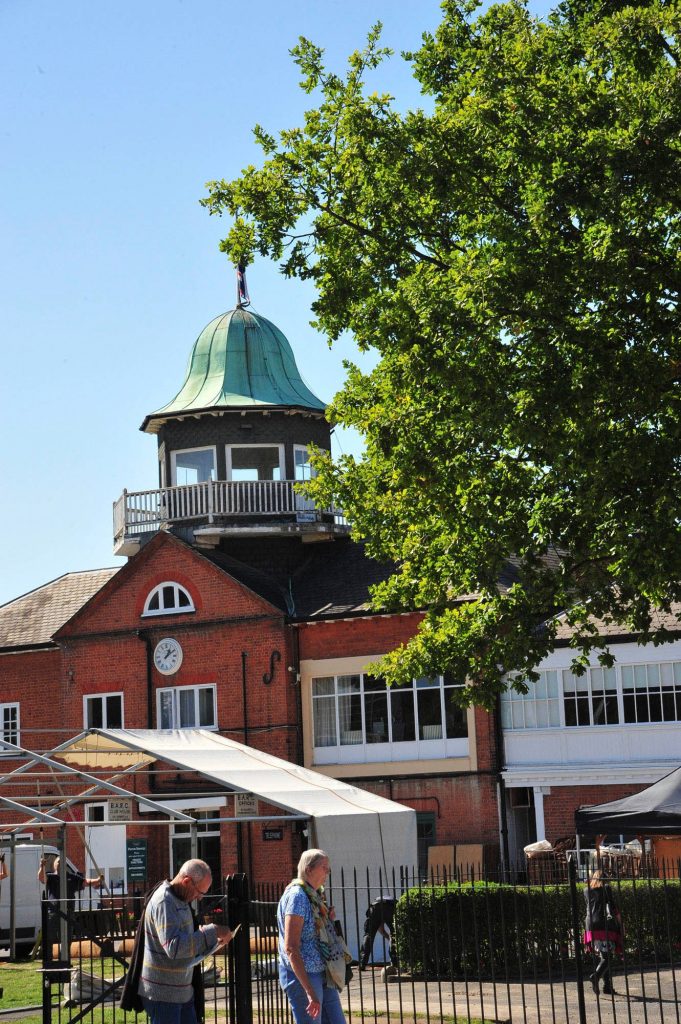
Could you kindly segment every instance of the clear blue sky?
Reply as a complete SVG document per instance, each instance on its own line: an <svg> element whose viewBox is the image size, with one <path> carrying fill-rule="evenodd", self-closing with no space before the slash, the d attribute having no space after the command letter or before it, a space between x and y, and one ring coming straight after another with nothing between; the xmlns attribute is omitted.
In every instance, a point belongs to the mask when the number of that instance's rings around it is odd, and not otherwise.
<svg viewBox="0 0 681 1024"><path fill-rule="evenodd" d="M383 41L397 52L377 82L406 106L420 103L417 87L398 51L418 47L421 33L436 26L441 16L436 0L200 0L0 0L0 217L1 443L4 485L0 507L0 604L67 572L123 563L112 554L112 503L123 491L156 487L156 438L138 431L144 416L169 400L181 385L192 343L209 320L235 305L233 273L217 246L228 226L198 205L208 179L233 176L259 156L250 132L256 121L272 131L297 125L311 98L302 93L289 51L302 34L326 48L327 62L338 71L377 19L384 23ZM326 401L342 385L342 358L356 355L350 342L330 349L309 326L312 289L279 277L275 266L259 262L248 273L253 308L274 321L289 338L305 380ZM340 439L344 450L356 450L356 438Z"/></svg>

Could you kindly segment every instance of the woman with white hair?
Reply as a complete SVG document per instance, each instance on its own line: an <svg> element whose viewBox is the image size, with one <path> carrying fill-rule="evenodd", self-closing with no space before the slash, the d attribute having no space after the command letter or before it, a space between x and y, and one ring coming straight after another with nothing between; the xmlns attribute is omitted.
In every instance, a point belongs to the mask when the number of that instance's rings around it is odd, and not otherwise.
<svg viewBox="0 0 681 1024"><path fill-rule="evenodd" d="M280 984L289 1001L296 1024L306 1024L321 1016L325 1024L346 1024L339 994L346 982L347 970L351 958L341 937L337 934L334 924L334 909L328 907L324 895L324 886L330 871L329 857L322 849L311 849L304 852L298 864L297 876L287 887L278 905L277 918L279 938L279 970Z"/></svg>

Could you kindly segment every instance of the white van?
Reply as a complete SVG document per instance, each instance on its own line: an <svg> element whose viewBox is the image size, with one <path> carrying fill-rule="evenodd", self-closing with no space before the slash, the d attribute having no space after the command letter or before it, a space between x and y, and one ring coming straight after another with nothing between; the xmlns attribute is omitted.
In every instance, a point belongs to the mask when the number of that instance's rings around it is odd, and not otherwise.
<svg viewBox="0 0 681 1024"><path fill-rule="evenodd" d="M48 870L51 870L53 861L58 854L58 849L54 846L24 843L15 845L13 854L10 846L0 846L5 853L5 863L10 876L0 881L0 948L10 948L11 944L11 898L13 889L15 898L14 915L15 945L17 953L31 951L41 933L41 904L44 887L37 879L41 856L48 858ZM71 863L67 861L70 869L75 870Z"/></svg>

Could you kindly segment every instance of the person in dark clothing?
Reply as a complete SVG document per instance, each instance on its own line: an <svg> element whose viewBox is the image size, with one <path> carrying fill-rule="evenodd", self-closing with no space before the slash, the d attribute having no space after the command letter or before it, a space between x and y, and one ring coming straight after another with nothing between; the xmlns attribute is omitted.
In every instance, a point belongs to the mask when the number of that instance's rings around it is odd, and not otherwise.
<svg viewBox="0 0 681 1024"><path fill-rule="evenodd" d="M47 870L47 859L42 856L37 877L39 882L45 885L46 893L49 904L48 911L48 944L49 948L59 941L60 931L61 886L60 873L60 857L55 858L52 872ZM103 884L105 878L102 874L88 879L82 875L67 868L66 881L66 904L62 911L69 913L73 911L74 907L73 902L77 893L87 886L91 887ZM72 937L72 927L69 925L68 934L69 947Z"/></svg>
<svg viewBox="0 0 681 1024"><path fill-rule="evenodd" d="M611 967L612 955L623 953L623 937L621 916L616 904L613 892L601 870L595 870L584 891L586 906L586 919L584 940L585 946L593 955L597 962L594 972L589 976L595 994L599 994L599 982L603 980L603 994L614 994L611 975Z"/></svg>
<svg viewBox="0 0 681 1024"><path fill-rule="evenodd" d="M386 897L381 897L372 901L367 910L364 925L364 936L360 953L360 971L365 969L371 956L375 937L379 933L384 937L389 947L391 936L395 905L394 899Z"/></svg>

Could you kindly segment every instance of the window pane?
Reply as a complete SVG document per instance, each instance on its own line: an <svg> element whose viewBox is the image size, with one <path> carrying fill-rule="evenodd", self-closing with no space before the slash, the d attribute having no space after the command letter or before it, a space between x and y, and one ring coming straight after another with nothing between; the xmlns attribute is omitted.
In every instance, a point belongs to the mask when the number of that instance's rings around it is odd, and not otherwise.
<svg viewBox="0 0 681 1024"><path fill-rule="evenodd" d="M312 692L313 696L320 696L332 694L334 693L334 677L323 677L321 678L314 678L312 681Z"/></svg>
<svg viewBox="0 0 681 1024"><path fill-rule="evenodd" d="M451 739L458 738L466 738L468 735L468 728L467 709L457 704L454 699L455 688L450 687L446 687L444 691L445 729L447 738Z"/></svg>
<svg viewBox="0 0 681 1024"><path fill-rule="evenodd" d="M590 725L589 704L589 698L588 694L580 694L577 698L576 702L577 708L577 724L582 725Z"/></svg>
<svg viewBox="0 0 681 1024"><path fill-rule="evenodd" d="M443 734L442 725L441 694L439 685L436 689L427 689L417 690L417 701L419 732L419 738L423 740L441 739Z"/></svg>
<svg viewBox="0 0 681 1024"><path fill-rule="evenodd" d="M415 740L414 701L412 690L404 690L400 687L392 687L390 694L391 720L392 738L393 742L410 741Z"/></svg>
<svg viewBox="0 0 681 1024"><path fill-rule="evenodd" d="M152 596L148 604L148 610L159 610L159 593L157 590Z"/></svg>
<svg viewBox="0 0 681 1024"><path fill-rule="evenodd" d="M338 706L340 730L340 739L341 745L354 745L363 743L362 720L362 698L358 691L357 693L342 695L338 696ZM359 679L357 676L357 687L359 690ZM339 692L340 688L341 677L339 677ZM345 677L349 679L354 677Z"/></svg>
<svg viewBox="0 0 681 1024"><path fill-rule="evenodd" d="M524 728L524 707L522 701L514 701L512 705L512 710L513 728L518 729Z"/></svg>
<svg viewBox="0 0 681 1024"><path fill-rule="evenodd" d="M577 718L576 705L574 697L566 695L564 705L565 725L569 727L576 726L577 724Z"/></svg>
<svg viewBox="0 0 681 1024"><path fill-rule="evenodd" d="M309 459L309 454L306 448L294 448L294 458L295 480L300 481L310 480L316 476L316 472L311 467Z"/></svg>
<svg viewBox="0 0 681 1024"><path fill-rule="evenodd" d="M361 681L359 675L348 675L344 676L338 676L337 681L339 694L354 693L359 693Z"/></svg>
<svg viewBox="0 0 681 1024"><path fill-rule="evenodd" d="M335 706L335 698L332 696L317 698L313 703L314 737L314 745L320 747L337 745Z"/></svg>
<svg viewBox="0 0 681 1024"><path fill-rule="evenodd" d="M216 724L216 719L214 705L214 691L212 687L201 687L198 692L199 702L199 725L202 727L211 727Z"/></svg>
<svg viewBox="0 0 681 1024"><path fill-rule="evenodd" d="M95 697L86 699L86 728L103 728L102 700L98 697Z"/></svg>
<svg viewBox="0 0 681 1024"><path fill-rule="evenodd" d="M171 585L167 585L162 588L162 605L163 609L171 609L176 606L175 595L175 588Z"/></svg>
<svg viewBox="0 0 681 1024"><path fill-rule="evenodd" d="M365 714L366 739L367 743L382 743L388 741L388 725L387 694L383 693L370 692L365 694L364 698Z"/></svg>
<svg viewBox="0 0 681 1024"><path fill-rule="evenodd" d="M178 587L178 605L181 607L187 607L191 606L191 602L189 597L187 593L183 589Z"/></svg>
<svg viewBox="0 0 681 1024"><path fill-rule="evenodd" d="M174 727L173 703L173 695L171 690L166 690L160 692L160 728L165 729L169 729Z"/></svg>
<svg viewBox="0 0 681 1024"><path fill-rule="evenodd" d="M651 722L658 722L663 720L662 715L662 700L659 692L649 693L649 713Z"/></svg>
<svg viewBox="0 0 681 1024"><path fill-rule="evenodd" d="M415 685L417 689L438 687L439 689L440 682L439 678L435 677L420 677L415 681Z"/></svg>
<svg viewBox="0 0 681 1024"><path fill-rule="evenodd" d="M597 691L592 694L593 722L594 725L607 724L605 698L603 691Z"/></svg>
<svg viewBox="0 0 681 1024"><path fill-rule="evenodd" d="M175 484L180 485L191 485L201 482L215 479L214 453L212 448L196 451L177 452L175 456L175 469L176 477Z"/></svg>
<svg viewBox="0 0 681 1024"><path fill-rule="evenodd" d="M544 728L549 726L549 713L548 702L542 701L537 703L536 708L536 724L538 728Z"/></svg>
<svg viewBox="0 0 681 1024"><path fill-rule="evenodd" d="M607 724L619 724L619 710L616 692L607 691L605 700L606 720Z"/></svg>
<svg viewBox="0 0 681 1024"><path fill-rule="evenodd" d="M180 690L178 694L179 702L179 722L178 724L180 728L194 727L196 725L195 694L194 690Z"/></svg>
<svg viewBox="0 0 681 1024"><path fill-rule="evenodd" d="M364 688L365 692L387 692L387 687L385 679L380 676L375 677L366 675L364 677Z"/></svg>
<svg viewBox="0 0 681 1024"><path fill-rule="evenodd" d="M1 713L0 718L2 725L2 738L9 743L18 743L18 718L19 704L6 704L0 706Z"/></svg>
<svg viewBox="0 0 681 1024"><path fill-rule="evenodd" d="M123 727L122 714L122 699L120 695L111 695L106 698L106 727L109 729L117 729Z"/></svg>
<svg viewBox="0 0 681 1024"><path fill-rule="evenodd" d="M280 455L278 446L254 446L240 447L232 446L231 450L232 480L239 481L281 480L280 466Z"/></svg>

